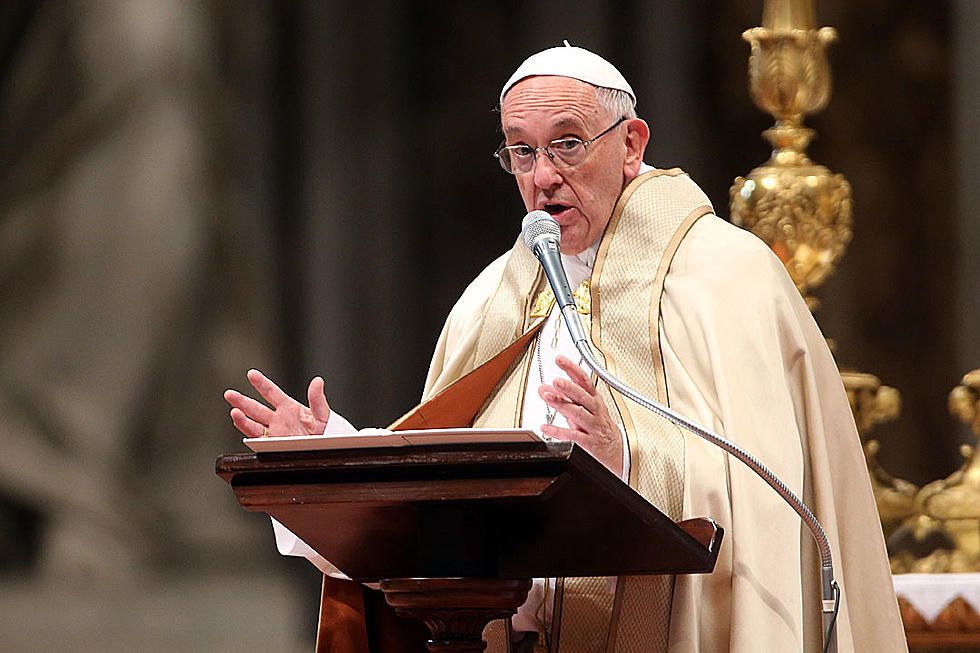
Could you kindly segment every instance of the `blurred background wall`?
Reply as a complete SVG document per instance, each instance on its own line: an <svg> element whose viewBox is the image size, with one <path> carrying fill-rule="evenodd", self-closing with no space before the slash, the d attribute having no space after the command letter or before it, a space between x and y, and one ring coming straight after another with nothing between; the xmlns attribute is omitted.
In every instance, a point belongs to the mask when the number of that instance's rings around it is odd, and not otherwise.
<svg viewBox="0 0 980 653"><path fill-rule="evenodd" d="M567 40L605 55L631 80L653 134L648 163L688 170L726 217L730 183L769 156L759 133L772 122L748 99L744 29L760 24L762 0L491 1L9 0L0 11L0 590L0 646L5 650L311 650L318 588L315 569L276 555L266 518L243 512L212 469L216 455L242 449L220 394L225 387L245 388L244 370L258 366L299 397L312 374L324 374L331 403L358 426L384 425L415 404L443 318L468 281L517 237L524 210L513 181L490 156L500 140L495 107L500 85L529 53ZM848 178L855 189L855 237L836 275L822 289L818 322L837 343L838 364L874 373L903 393L903 416L876 432L888 471L922 484L958 467L956 447L968 434L946 413L945 396L966 371L980 366L980 221L975 217L980 93L980 8L972 1L819 0L818 24L836 26L842 38L831 50L835 92L827 110L807 122L820 133L810 155Z"/></svg>

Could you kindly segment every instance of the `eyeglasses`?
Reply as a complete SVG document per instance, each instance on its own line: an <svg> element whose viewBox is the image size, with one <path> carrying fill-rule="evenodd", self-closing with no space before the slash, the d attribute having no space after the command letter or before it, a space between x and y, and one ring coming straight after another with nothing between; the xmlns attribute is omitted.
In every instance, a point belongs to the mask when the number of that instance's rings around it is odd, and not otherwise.
<svg viewBox="0 0 980 653"><path fill-rule="evenodd" d="M611 131L628 118L624 115L615 123L590 140L584 141L576 137L567 137L554 140L545 146L534 148L525 144L506 146L501 146L494 154L503 169L507 172L514 175L525 174L532 171L536 163L538 151L543 151L555 166L561 168L573 167L580 164L587 158L588 148L600 138Z"/></svg>

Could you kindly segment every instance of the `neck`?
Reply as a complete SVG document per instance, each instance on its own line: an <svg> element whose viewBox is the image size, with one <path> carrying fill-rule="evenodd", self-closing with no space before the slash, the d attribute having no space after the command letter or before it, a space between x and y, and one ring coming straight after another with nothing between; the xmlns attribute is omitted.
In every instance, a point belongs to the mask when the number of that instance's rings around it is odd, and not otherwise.
<svg viewBox="0 0 980 653"><path fill-rule="evenodd" d="M577 288L582 282L590 277L594 265L599 244L601 237L593 242L590 246L580 253L573 255L561 254L562 263L565 269L568 278L569 284L573 289Z"/></svg>

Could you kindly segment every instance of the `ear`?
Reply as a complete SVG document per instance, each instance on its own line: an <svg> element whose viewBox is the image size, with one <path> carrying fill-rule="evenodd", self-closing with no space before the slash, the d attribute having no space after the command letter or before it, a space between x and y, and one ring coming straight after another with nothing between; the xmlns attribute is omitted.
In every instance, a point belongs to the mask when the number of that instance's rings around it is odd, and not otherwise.
<svg viewBox="0 0 980 653"><path fill-rule="evenodd" d="M650 131L646 122L639 118L626 121L627 130L626 141L626 156L624 162L624 175L628 181L637 176L643 161L644 152L650 138Z"/></svg>

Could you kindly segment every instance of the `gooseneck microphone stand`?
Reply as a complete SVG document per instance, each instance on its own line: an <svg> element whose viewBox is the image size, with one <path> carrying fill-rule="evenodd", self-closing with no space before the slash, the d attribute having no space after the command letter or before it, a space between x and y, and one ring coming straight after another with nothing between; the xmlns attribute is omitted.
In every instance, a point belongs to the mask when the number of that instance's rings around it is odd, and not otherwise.
<svg viewBox="0 0 980 653"><path fill-rule="evenodd" d="M588 339L579 319L574 301L560 257L560 227L548 212L538 210L528 213L522 224L522 239L541 263L549 280L572 340L585 363L607 384L626 397L657 415L721 448L745 464L779 494L801 518L812 534L819 552L821 564L823 653L837 653L837 640L835 626L839 608L841 589L834 577L831 548L827 536L812 512L788 487L754 456L737 445L688 419L666 406L647 397L614 377L598 362L591 349Z"/></svg>

